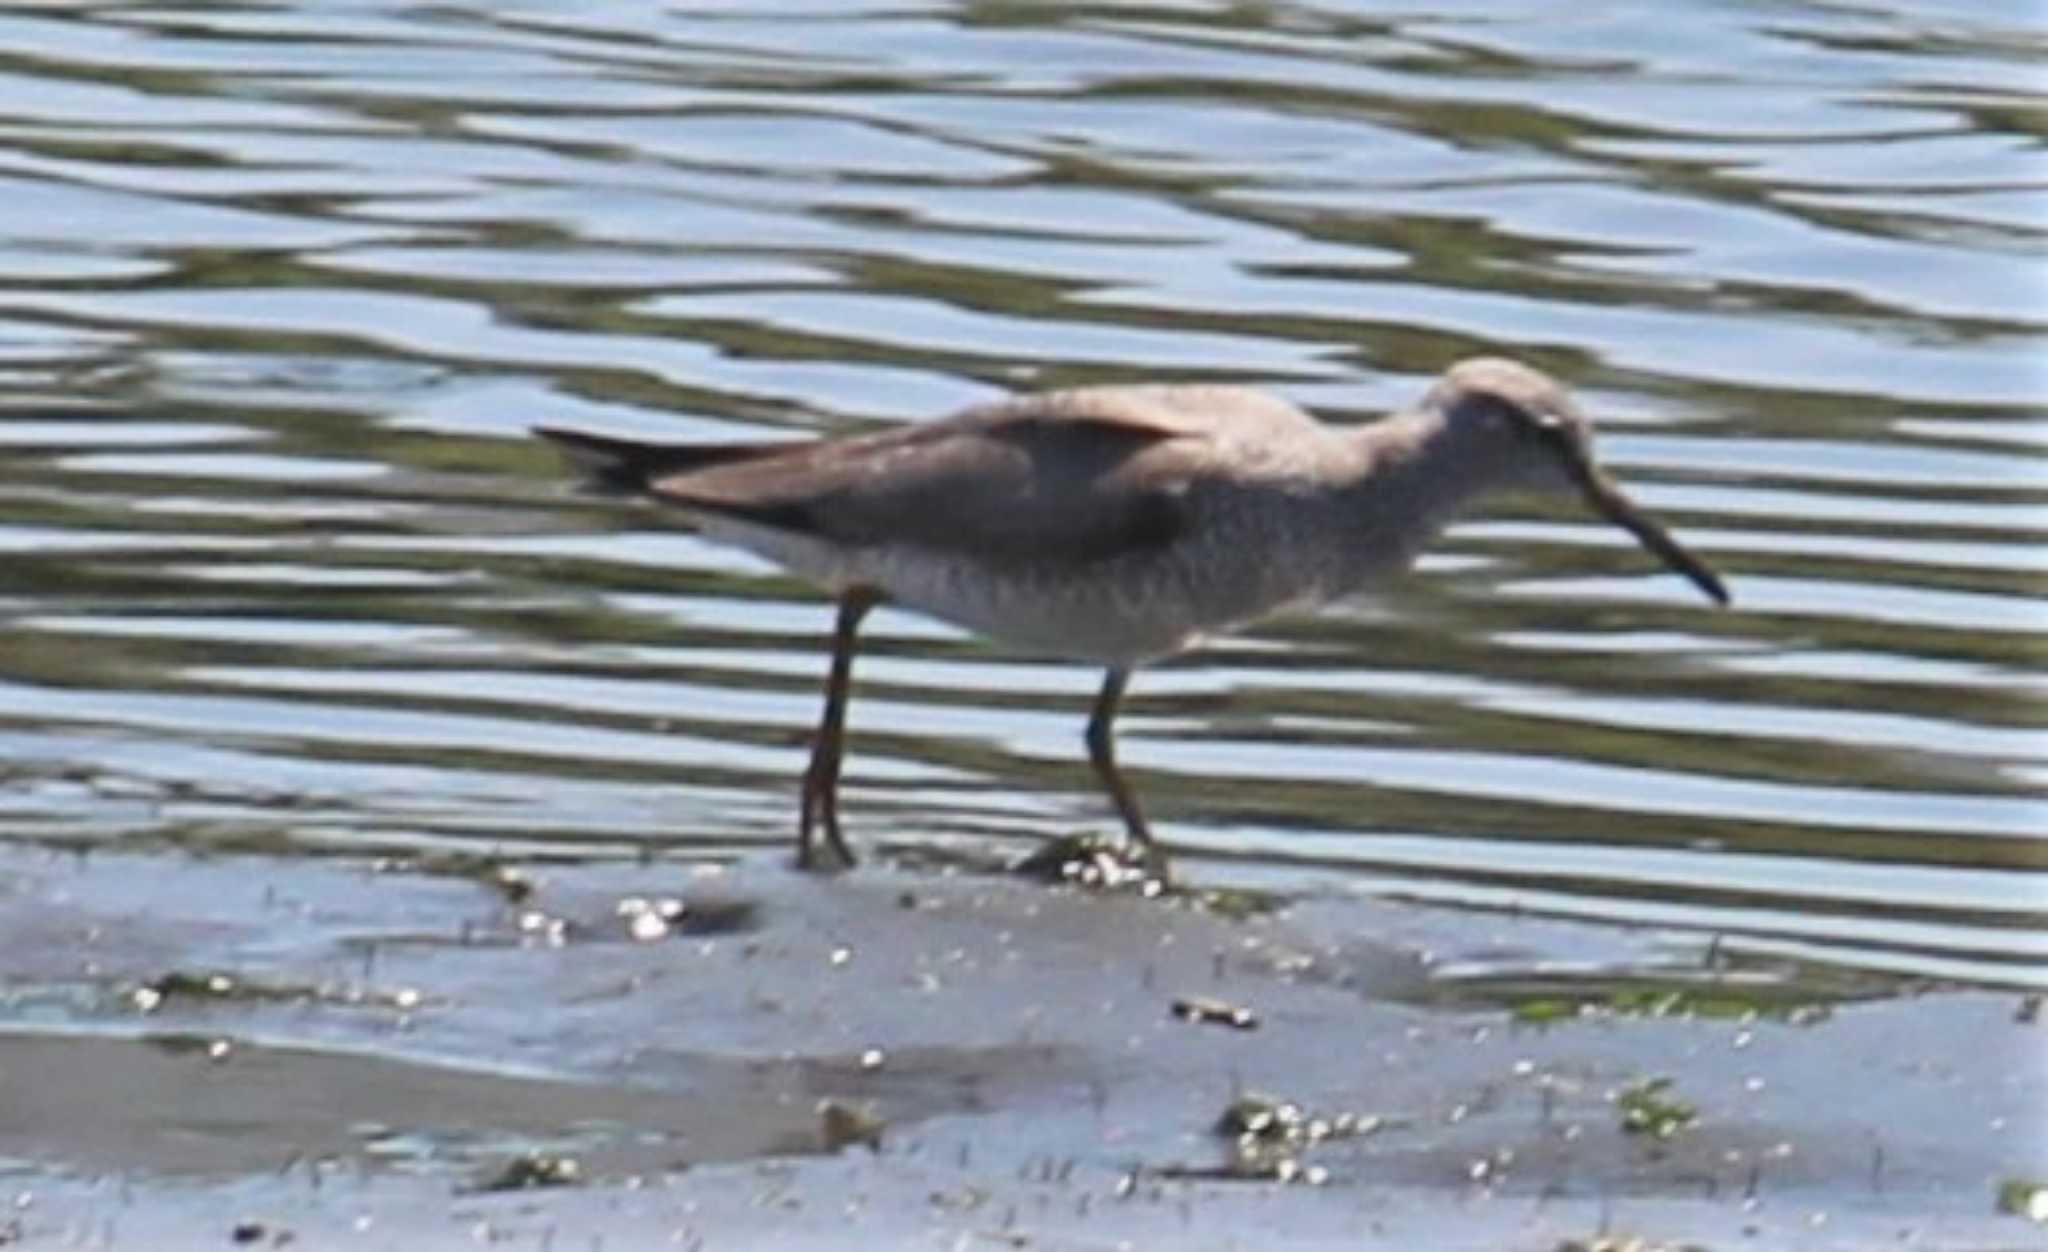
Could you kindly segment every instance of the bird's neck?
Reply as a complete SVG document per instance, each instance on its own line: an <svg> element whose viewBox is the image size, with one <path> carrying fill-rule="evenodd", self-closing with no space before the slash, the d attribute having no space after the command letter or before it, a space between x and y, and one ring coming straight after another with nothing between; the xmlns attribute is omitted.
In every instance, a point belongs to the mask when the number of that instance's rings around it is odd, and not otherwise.
<svg viewBox="0 0 2048 1252"><path fill-rule="evenodd" d="M1438 412L1423 410L1391 416L1354 432L1350 437L1352 454L1337 492L1343 524L1349 532L1347 582L1355 587L1407 565L1450 524L1503 481L1496 458Z"/></svg>

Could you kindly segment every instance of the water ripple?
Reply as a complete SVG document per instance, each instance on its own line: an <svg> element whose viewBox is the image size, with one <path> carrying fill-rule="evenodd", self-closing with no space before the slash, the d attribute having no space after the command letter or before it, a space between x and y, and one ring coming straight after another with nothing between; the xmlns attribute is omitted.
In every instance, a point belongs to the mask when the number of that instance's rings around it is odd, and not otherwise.
<svg viewBox="0 0 2048 1252"><path fill-rule="evenodd" d="M548 420L679 439L787 438L921 419L1020 388L1175 376L1258 381L1350 423L1411 400L1448 361L1482 350L1529 357L1579 386L1618 474L1728 572L1737 606L1723 613L1578 511L1514 501L1456 528L1411 581L1313 617L1272 623L1135 682L1124 755L1195 872L1727 932L1802 958L1951 977L2039 980L2044 820L2040 655L2048 467L2040 22L2016 9L1761 5L1561 10L1555 4L1025 7L998 19L955 5L406 4L41 7L0 18L0 741L0 838L73 841L263 834L311 852L408 846L758 850L785 840L831 614L816 591L635 507L580 494L525 428ZM861 662L847 807L854 829L1015 846L1107 819L1077 742L1097 676L884 610Z"/></svg>

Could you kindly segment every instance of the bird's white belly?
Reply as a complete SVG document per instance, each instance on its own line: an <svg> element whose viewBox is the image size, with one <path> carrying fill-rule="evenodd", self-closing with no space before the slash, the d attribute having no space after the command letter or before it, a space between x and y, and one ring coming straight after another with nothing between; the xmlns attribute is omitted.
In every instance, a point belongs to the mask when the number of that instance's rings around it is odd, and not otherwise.
<svg viewBox="0 0 2048 1252"><path fill-rule="evenodd" d="M1120 577L1112 564L1091 570L999 569L962 560L900 550L873 552L868 569L873 582L887 590L891 600L1004 642L1034 651L1106 664L1130 665L1185 649L1201 635L1225 623L1208 621L1192 604L1158 587Z"/></svg>
<svg viewBox="0 0 2048 1252"><path fill-rule="evenodd" d="M705 535L746 548L839 593L857 585L880 588L892 602L1018 647L1073 659L1127 666L1179 652L1201 640L1292 607L1308 607L1327 599L1322 581L1262 558L1256 547L1156 552L1086 564L987 562L958 554L894 545L850 547L771 527L706 516L700 521Z"/></svg>

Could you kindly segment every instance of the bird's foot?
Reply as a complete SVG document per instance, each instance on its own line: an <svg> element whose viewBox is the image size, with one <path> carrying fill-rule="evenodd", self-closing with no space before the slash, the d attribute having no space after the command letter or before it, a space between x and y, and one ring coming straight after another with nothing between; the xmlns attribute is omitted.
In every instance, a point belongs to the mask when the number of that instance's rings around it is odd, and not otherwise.
<svg viewBox="0 0 2048 1252"><path fill-rule="evenodd" d="M835 805L819 800L813 791L806 789L801 808L795 865L799 870L807 872L834 873L852 869L858 864L858 858L845 839L840 829ZM821 851L817 834L822 826L825 847Z"/></svg>
<svg viewBox="0 0 2048 1252"><path fill-rule="evenodd" d="M1173 889L1174 881L1170 858L1163 847L1155 840L1148 839L1140 846L1127 849L1127 854L1135 856L1149 882L1156 883L1159 891L1167 891Z"/></svg>
<svg viewBox="0 0 2048 1252"><path fill-rule="evenodd" d="M799 842L794 864L799 871L830 874L850 870L858 865L858 857L840 841L832 841L826 849L820 849L810 838L802 838Z"/></svg>

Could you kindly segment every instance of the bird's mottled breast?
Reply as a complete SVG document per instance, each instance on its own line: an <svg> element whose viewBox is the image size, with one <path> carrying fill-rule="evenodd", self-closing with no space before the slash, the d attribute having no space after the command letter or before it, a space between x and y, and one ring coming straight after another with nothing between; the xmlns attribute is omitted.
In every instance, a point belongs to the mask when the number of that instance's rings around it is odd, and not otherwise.
<svg viewBox="0 0 2048 1252"><path fill-rule="evenodd" d="M1290 605L1316 602L1335 592L1344 538L1335 500L1316 480L1277 464L1267 473L1194 481L1184 494L1185 525L1165 562L1186 584L1209 631L1251 620Z"/></svg>

